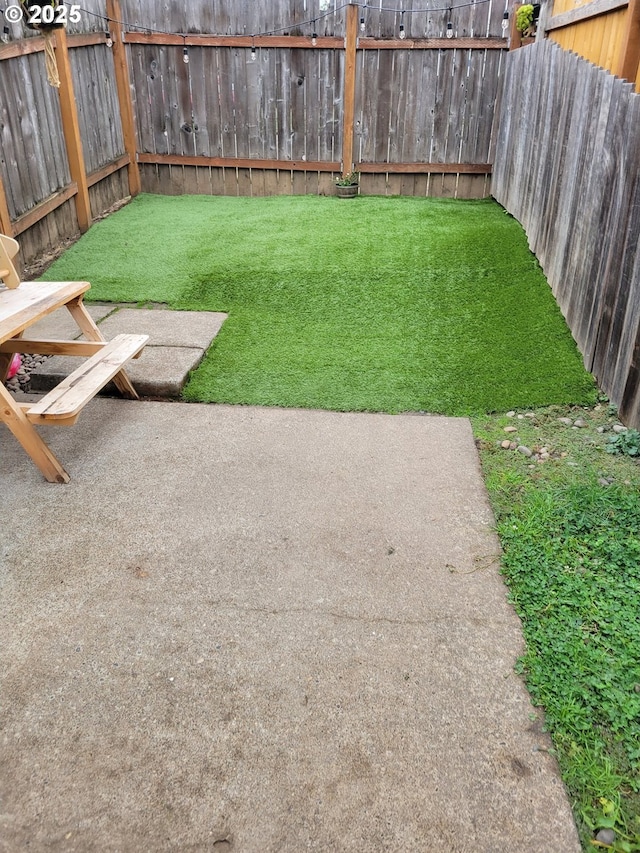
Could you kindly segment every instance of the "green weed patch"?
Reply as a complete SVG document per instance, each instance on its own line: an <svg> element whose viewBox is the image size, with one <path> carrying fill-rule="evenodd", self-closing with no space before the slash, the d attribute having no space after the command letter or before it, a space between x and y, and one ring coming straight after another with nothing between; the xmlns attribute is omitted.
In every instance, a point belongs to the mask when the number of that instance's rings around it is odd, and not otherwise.
<svg viewBox="0 0 640 853"><path fill-rule="evenodd" d="M604 848L625 853L640 851L640 512L640 467L635 460L606 453L614 417L601 405L594 411L542 410L520 420L503 416L476 422L486 479L498 520L498 531L504 551L502 567L514 604L522 620L527 650L519 664L535 704L543 707L586 852ZM517 442L536 450L544 446L550 455L540 463L501 446L505 426L517 425ZM585 426L577 428L560 423L559 416L580 417ZM598 831L614 831L608 847L595 840Z"/></svg>

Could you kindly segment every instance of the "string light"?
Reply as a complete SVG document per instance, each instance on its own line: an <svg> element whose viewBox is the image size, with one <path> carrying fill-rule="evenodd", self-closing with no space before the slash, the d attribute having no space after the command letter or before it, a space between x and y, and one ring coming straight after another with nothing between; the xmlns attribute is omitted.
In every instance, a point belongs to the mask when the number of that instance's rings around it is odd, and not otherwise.
<svg viewBox="0 0 640 853"><path fill-rule="evenodd" d="M251 53L251 61L255 61L256 59L256 49L255 44L252 40Z"/></svg>
<svg viewBox="0 0 640 853"><path fill-rule="evenodd" d="M316 31L316 21L314 18L313 23L313 29L311 41L312 45L315 46L317 45L317 40L318 36Z"/></svg>
<svg viewBox="0 0 640 853"><path fill-rule="evenodd" d="M503 33L504 33L505 35L509 25L509 15L508 11L503 12L503 17L501 25Z"/></svg>
<svg viewBox="0 0 640 853"><path fill-rule="evenodd" d="M105 32L106 38L106 44L107 48L112 48L113 46L113 41L111 37L111 35L109 31Z"/></svg>
<svg viewBox="0 0 640 853"><path fill-rule="evenodd" d="M183 61L185 64L189 64L189 60L190 62L188 47L185 45L183 49Z"/></svg>
<svg viewBox="0 0 640 853"><path fill-rule="evenodd" d="M119 25L131 31L139 30L151 34L159 34L184 38L184 34L162 29L157 27L153 28L117 19L80 7L80 11L108 23ZM483 3L489 3L493 0L469 0L461 3L439 7L404 10L392 7L376 6L376 11L387 12L404 15L406 10L410 14L428 14L436 12L451 12L456 9L468 8ZM321 15L317 19L313 19L302 22L296 22L296 26L307 24L313 24L315 30L317 20L335 15L353 3L345 2ZM257 36L270 36L289 32L294 24L290 23L282 27L263 31L253 34ZM365 32L365 19L360 17L360 31ZM361 10L366 11L369 7L369 3L359 4ZM449 38L453 38L453 32L446 32ZM452 25L448 24L447 30L452 29ZM404 31L404 25L401 23L401 30ZM317 32L314 37L317 39ZM0 13L5 10L0 9Z"/></svg>
<svg viewBox="0 0 640 853"><path fill-rule="evenodd" d="M406 34L404 26L404 9L401 13L401 22L399 28L399 38L403 40L406 38Z"/></svg>
<svg viewBox="0 0 640 853"><path fill-rule="evenodd" d="M451 22L448 22L447 25L446 33L446 37L449 39L453 38L454 33L453 31L453 27Z"/></svg>

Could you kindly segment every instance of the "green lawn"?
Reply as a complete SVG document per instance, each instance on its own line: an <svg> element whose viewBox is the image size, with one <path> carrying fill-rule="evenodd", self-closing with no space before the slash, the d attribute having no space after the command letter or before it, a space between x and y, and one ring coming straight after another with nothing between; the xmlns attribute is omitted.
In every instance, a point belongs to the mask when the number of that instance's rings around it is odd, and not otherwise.
<svg viewBox="0 0 640 853"><path fill-rule="evenodd" d="M187 400L389 412L424 411L460 415L555 403L584 403L594 400L594 388L519 224L494 202L406 198L362 197L352 201L304 196L251 199L196 196L170 197L143 195L115 214L99 222L47 271L47 279L89 279L92 300L165 303L179 309L227 311L230 318L184 392Z"/></svg>

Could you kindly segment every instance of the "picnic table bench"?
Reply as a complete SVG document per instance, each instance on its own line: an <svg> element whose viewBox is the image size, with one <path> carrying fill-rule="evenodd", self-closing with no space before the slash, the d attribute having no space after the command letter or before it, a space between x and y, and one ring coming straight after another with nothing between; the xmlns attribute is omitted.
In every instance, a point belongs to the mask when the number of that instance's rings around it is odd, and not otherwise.
<svg viewBox="0 0 640 853"><path fill-rule="evenodd" d="M20 282L12 260L19 248L16 241L0 234L0 417L41 471L48 482L69 482L69 475L35 428L35 425L52 424L66 426L74 424L85 405L111 380L125 398L137 399L138 395L123 368L126 363L140 355L148 340L148 335L120 334L107 343L84 305L84 295L90 288L89 282ZM18 402L3 384L14 353L30 353L80 356L88 358L58 385L34 404ZM43 317L63 307L67 309L84 336L84 340L36 340L23 337L25 331Z"/></svg>

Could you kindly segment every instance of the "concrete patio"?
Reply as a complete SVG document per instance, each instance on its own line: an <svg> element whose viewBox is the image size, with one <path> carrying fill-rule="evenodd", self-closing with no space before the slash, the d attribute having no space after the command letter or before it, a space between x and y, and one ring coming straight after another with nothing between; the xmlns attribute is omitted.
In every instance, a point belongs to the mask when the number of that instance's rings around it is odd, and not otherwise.
<svg viewBox="0 0 640 853"><path fill-rule="evenodd" d="M46 430L47 440L72 475L70 485L48 485L6 429L0 433L2 529L0 536L1 654L0 851L73 851L445 851L449 853L577 853L580 848L568 803L541 719L512 667L522 648L521 630L498 572L499 548L468 421L457 419L140 402L100 398L92 402L75 428Z"/></svg>

